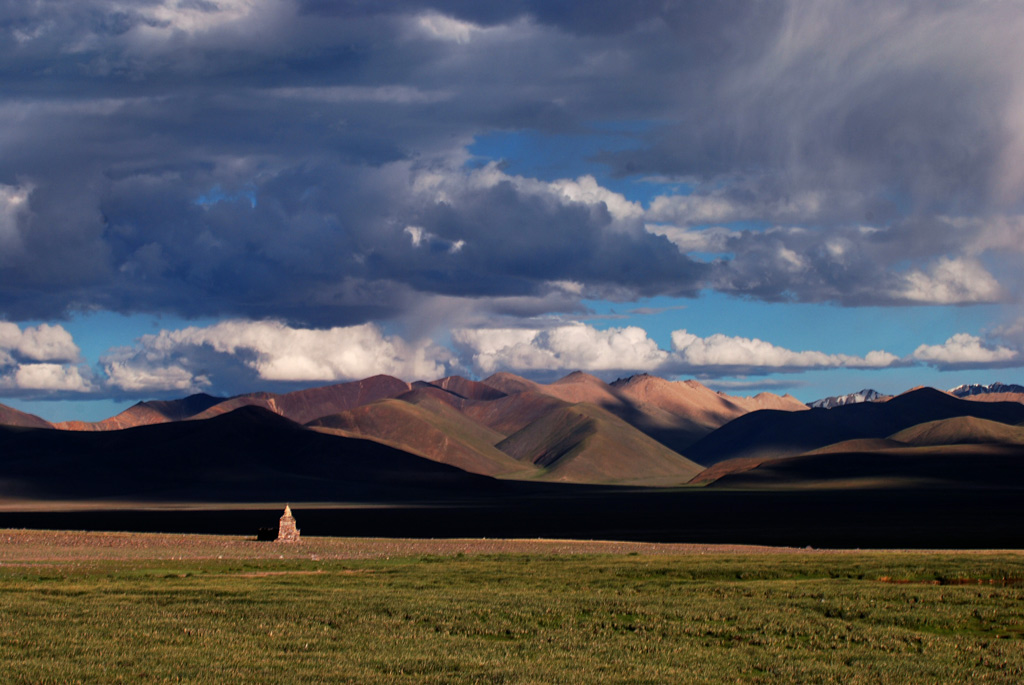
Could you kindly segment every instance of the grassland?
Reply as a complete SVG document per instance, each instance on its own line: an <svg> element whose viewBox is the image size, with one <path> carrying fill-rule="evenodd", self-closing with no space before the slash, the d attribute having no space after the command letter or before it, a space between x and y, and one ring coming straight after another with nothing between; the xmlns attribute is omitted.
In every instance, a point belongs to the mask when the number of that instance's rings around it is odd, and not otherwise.
<svg viewBox="0 0 1024 685"><path fill-rule="evenodd" d="M653 682L1021 682L1024 674L1024 554L1008 552L834 552L550 541L430 541L309 539L297 545L258 544L239 538L0 531L0 670L8 683L121 682Z"/></svg>

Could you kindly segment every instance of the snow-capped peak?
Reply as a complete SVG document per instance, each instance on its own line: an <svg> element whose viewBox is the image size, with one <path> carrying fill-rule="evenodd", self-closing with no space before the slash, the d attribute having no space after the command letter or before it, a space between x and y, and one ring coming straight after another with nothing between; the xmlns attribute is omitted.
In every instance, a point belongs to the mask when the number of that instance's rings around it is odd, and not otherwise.
<svg viewBox="0 0 1024 685"><path fill-rule="evenodd" d="M960 398L978 395L997 393L1024 393L1024 386L1013 384L1005 384L997 382L988 385L974 384L964 384L951 389L948 392L953 395Z"/></svg>
<svg viewBox="0 0 1024 685"><path fill-rule="evenodd" d="M807 404L812 408L824 408L829 409L840 406L887 399L888 397L872 389L864 389L858 392L839 396L827 397Z"/></svg>

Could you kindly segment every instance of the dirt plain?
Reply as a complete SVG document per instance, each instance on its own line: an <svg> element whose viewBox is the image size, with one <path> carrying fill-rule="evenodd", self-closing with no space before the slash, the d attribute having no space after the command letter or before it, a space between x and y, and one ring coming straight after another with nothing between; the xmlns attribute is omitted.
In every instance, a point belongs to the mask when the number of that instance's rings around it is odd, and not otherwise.
<svg viewBox="0 0 1024 685"><path fill-rule="evenodd" d="M55 562L101 560L147 560L256 559L372 559L428 555L439 556L509 554L562 555L571 554L602 554L685 555L726 553L747 554L787 554L808 552L794 548L738 545L718 545L536 539L420 539L305 537L297 543L256 542L254 537L212 535L0 529L0 565L34 562Z"/></svg>
<svg viewBox="0 0 1024 685"><path fill-rule="evenodd" d="M437 539L306 537L296 543L257 542L254 537L217 535L0 529L0 566L99 561L242 559L260 560L265 559L383 559L399 557L515 554L528 555L626 555L665 556L716 555L809 555L864 552L860 550L833 550L771 546L661 543L592 540L451 538ZM900 550L902 552L925 553L929 550Z"/></svg>

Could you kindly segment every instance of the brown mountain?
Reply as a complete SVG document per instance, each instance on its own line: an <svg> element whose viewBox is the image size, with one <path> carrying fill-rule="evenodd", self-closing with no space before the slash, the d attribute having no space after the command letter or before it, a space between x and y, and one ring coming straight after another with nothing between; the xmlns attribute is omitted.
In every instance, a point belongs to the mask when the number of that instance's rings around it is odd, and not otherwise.
<svg viewBox="0 0 1024 685"><path fill-rule="evenodd" d="M535 382L507 372L498 372L484 379L483 383L500 391L506 394L513 394L519 392L531 390L538 390L542 385Z"/></svg>
<svg viewBox="0 0 1024 685"><path fill-rule="evenodd" d="M507 395L498 399L486 402L469 403L461 409L470 418L500 433L504 436L508 436L522 429L546 415L570 405L565 401L537 391L529 390Z"/></svg>
<svg viewBox="0 0 1024 685"><path fill-rule="evenodd" d="M791 397L765 393L754 398L732 397L713 391L694 381L672 382L648 375L633 376L610 385L589 374L576 372L546 386L508 373L499 373L479 382L455 375L430 382L418 381L412 384L383 374L358 381L319 387L282 394L259 392L223 399L200 394L179 400L141 402L115 416L99 422L63 422L56 427L68 430L113 430L189 419L202 420L228 413L244 406L258 406L303 424L321 417L338 414L382 399L404 397L410 393L429 393L486 426L508 436L537 420L544 413L569 404L584 402L600 406L678 452L731 419L758 408L771 407L793 410L806 408Z"/></svg>
<svg viewBox="0 0 1024 685"><path fill-rule="evenodd" d="M790 411L804 411L810 408L806 404L789 394L779 395L768 392L762 392L752 397L744 397L730 396L719 393L748 412L768 409Z"/></svg>
<svg viewBox="0 0 1024 685"><path fill-rule="evenodd" d="M506 396L507 393L495 387L483 382L469 380L459 376L450 376L445 378L430 382L429 385L445 390L466 399L483 401L494 400Z"/></svg>
<svg viewBox="0 0 1024 685"><path fill-rule="evenodd" d="M611 387L590 375L575 374L547 387L506 377L505 389L526 388L508 394L490 386L455 377L431 383L416 383L414 389L401 395L318 419L308 424L318 430L371 439L435 461L451 464L474 473L512 478L534 478L585 483L643 483L678 484L686 482L701 469L616 416L592 404L569 401L584 396L628 407Z"/></svg>
<svg viewBox="0 0 1024 685"><path fill-rule="evenodd" d="M414 403L428 399L448 405L448 406L460 411L469 403L464 397L453 392L435 386L429 383L417 381L413 384L413 389L405 393L398 395L397 398L407 402Z"/></svg>
<svg viewBox="0 0 1024 685"><path fill-rule="evenodd" d="M229 398L191 417L191 420L203 420L223 415L244 407L250 406L259 407L276 414L280 414L274 394L268 393L253 393L253 394Z"/></svg>
<svg viewBox="0 0 1024 685"><path fill-rule="evenodd" d="M58 429L77 431L99 431L120 430L140 426L186 420L225 400L205 394L196 394L179 400L140 402L113 417L97 422L66 421L55 424Z"/></svg>
<svg viewBox="0 0 1024 685"><path fill-rule="evenodd" d="M605 408L609 410L627 405L622 396L610 385L590 374L580 371L576 371L552 383L539 387L540 391L563 400L572 404L584 402Z"/></svg>
<svg viewBox="0 0 1024 685"><path fill-rule="evenodd" d="M1015 402L1024 404L1024 393L1010 392L999 392L997 393L986 393L966 396L962 399L979 402Z"/></svg>
<svg viewBox="0 0 1024 685"><path fill-rule="evenodd" d="M317 430L334 434L370 439L434 461L452 465L469 472L491 476L528 477L535 474L536 469L513 458L495 447L505 436L474 421L450 405L427 394L414 395L410 393L407 399L387 399L329 416L320 418L307 425Z"/></svg>
<svg viewBox="0 0 1024 685"><path fill-rule="evenodd" d="M697 381L669 381L646 373L619 380L612 384L613 388L637 413L624 417L639 428L661 442L682 451L701 438L743 414L763 409L773 409L783 411L805 411L807 406L789 395L780 396L764 392L754 397L735 397L711 390Z"/></svg>
<svg viewBox="0 0 1024 685"><path fill-rule="evenodd" d="M274 404L280 414L300 424L305 424L320 417L338 413L379 400L394 397L412 390L412 385L401 380L387 375L378 375L362 380L301 390L279 395L273 395Z"/></svg>
<svg viewBox="0 0 1024 685"><path fill-rule="evenodd" d="M919 424L891 435L891 440L917 446L927 446L965 444L989 444L1024 445L1024 427L1009 425L1003 423L970 416L962 416Z"/></svg>
<svg viewBox="0 0 1024 685"><path fill-rule="evenodd" d="M0 425L37 428L53 428L53 425L41 418L32 414L27 413L2 404L0 404Z"/></svg>
<svg viewBox="0 0 1024 685"><path fill-rule="evenodd" d="M793 397L763 393L753 398L733 397L712 390L695 381L673 382L646 374L637 375L608 384L593 375L582 372L574 372L550 384L539 384L508 373L496 374L483 381L511 396L528 392L544 394L571 404L583 402L598 406L614 414L675 451L682 453L693 443L736 417L755 410L770 408L788 411L802 411L808 408Z"/></svg>
<svg viewBox="0 0 1024 685"><path fill-rule="evenodd" d="M549 413L497 444L498 448L522 461L534 464L545 469L543 479L563 482L662 485L686 483L702 470L700 466L665 447L608 411L588 403L578 403Z"/></svg>
<svg viewBox="0 0 1024 685"><path fill-rule="evenodd" d="M290 419L302 425L320 417L338 413L382 399L395 397L414 389L411 384L386 375L377 375L363 380L306 389L283 394L258 392L222 399L188 418L200 420L222 415L247 406L258 407Z"/></svg>

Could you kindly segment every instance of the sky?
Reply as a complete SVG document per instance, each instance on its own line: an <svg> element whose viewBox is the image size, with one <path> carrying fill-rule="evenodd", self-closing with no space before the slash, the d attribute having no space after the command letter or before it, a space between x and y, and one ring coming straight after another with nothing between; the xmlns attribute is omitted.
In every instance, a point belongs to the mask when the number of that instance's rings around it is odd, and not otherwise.
<svg viewBox="0 0 1024 685"><path fill-rule="evenodd" d="M0 0L0 402L54 420L105 418L139 400L297 388L388 374L411 381L457 374L476 379L504 370L546 382L580 369L608 380L643 372L701 382L729 393L788 392L805 401L870 387L892 394L915 386L1024 381L1024 281L1024 5L1014 0L719 0L504 0L351 0Z"/></svg>

